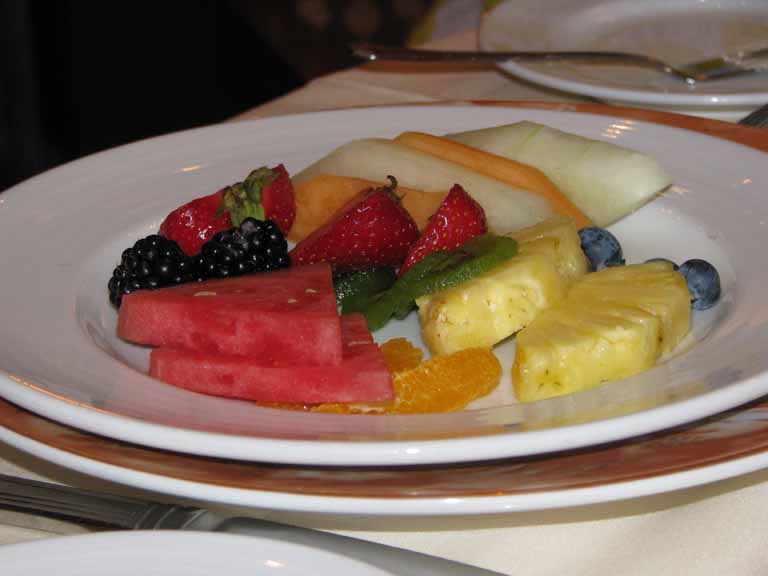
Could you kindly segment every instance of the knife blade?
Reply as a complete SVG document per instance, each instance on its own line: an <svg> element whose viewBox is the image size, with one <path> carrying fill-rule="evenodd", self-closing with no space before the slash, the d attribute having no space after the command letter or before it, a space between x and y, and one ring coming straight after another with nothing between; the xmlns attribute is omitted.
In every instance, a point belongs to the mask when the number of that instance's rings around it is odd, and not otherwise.
<svg viewBox="0 0 768 576"><path fill-rule="evenodd" d="M0 474L0 507L4 507L90 522L98 525L137 530L156 530L171 529L204 531L255 536L282 541L331 552L361 561L399 576L504 576L497 572L413 551L341 535L249 517L224 517L206 509L143 500L37 481Z"/></svg>

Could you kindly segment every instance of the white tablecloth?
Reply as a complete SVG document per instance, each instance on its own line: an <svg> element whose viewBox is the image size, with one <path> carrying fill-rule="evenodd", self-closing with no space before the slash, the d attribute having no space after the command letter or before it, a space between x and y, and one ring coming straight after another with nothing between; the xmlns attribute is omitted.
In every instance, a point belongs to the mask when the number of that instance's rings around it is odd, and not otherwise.
<svg viewBox="0 0 768 576"><path fill-rule="evenodd" d="M589 101L590 99L538 86L512 77L499 71L493 65L472 63L465 64L447 63L438 64L377 62L324 76L289 94L237 116L237 120L299 112L348 107L442 101L491 100ZM429 48L472 49L477 41L475 31L468 31L430 43Z"/></svg>
<svg viewBox="0 0 768 576"><path fill-rule="evenodd" d="M476 517L396 518L349 517L272 513L274 519L327 529L471 563L518 576L583 575L763 575L768 574L768 545L765 528L768 517L768 471L763 471L693 489L617 503L594 505L570 509ZM341 72L315 80L302 89L240 115L232 121L296 112L364 105L478 99L523 99L557 101L584 101L576 96L554 92L511 79L488 66L395 64L378 63ZM49 464L0 444L0 473L36 478L137 495L136 491L83 476ZM0 510L0 544L86 532L92 529L71 523ZM442 40L435 46L472 47L475 38L470 32Z"/></svg>

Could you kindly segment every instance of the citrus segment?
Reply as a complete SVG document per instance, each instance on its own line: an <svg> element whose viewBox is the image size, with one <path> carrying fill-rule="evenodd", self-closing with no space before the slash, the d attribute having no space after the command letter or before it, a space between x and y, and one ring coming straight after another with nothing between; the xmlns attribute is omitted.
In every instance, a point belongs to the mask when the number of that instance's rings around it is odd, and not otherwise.
<svg viewBox="0 0 768 576"><path fill-rule="evenodd" d="M474 400L491 392L499 383L502 372L499 361L489 348L470 348L448 355L436 356L413 367L393 374L394 400L389 402L362 404L322 404L313 409L318 412L351 414L409 414L451 412L461 409ZM400 366L413 361L415 354L409 347L416 349L406 339L396 339L383 344L382 350L388 363L392 358Z"/></svg>
<svg viewBox="0 0 768 576"><path fill-rule="evenodd" d="M412 344L405 338L395 338L386 342L380 346L382 352L386 363L392 373L396 373L416 368L421 363L423 356L423 351Z"/></svg>
<svg viewBox="0 0 768 576"><path fill-rule="evenodd" d="M433 357L413 369L395 374L393 380L395 398L387 412L400 414L449 412L462 409L472 401L489 393L498 385L502 373L499 361L489 348L470 348L452 354Z"/></svg>

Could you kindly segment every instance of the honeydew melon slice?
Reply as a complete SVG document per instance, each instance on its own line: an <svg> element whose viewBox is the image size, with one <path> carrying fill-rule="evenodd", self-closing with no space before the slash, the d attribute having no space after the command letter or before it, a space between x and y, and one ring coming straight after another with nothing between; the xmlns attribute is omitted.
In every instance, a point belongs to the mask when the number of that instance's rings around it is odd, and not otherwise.
<svg viewBox="0 0 768 576"><path fill-rule="evenodd" d="M624 147L571 134L532 122L524 122L447 135L451 140L534 166L546 174L560 190L599 226L606 226L629 214L650 200L671 184L671 178L654 158Z"/></svg>

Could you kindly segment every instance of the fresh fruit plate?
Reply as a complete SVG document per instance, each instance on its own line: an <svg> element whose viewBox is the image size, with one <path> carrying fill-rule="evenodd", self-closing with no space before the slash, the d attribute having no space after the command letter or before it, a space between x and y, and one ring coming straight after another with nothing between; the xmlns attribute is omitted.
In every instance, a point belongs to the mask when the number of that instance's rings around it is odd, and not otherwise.
<svg viewBox="0 0 768 576"><path fill-rule="evenodd" d="M206 127L136 143L74 162L22 183L0 196L4 297L0 303L0 396L43 417L95 434L148 447L228 459L303 465L415 465L464 462L534 455L608 443L689 423L736 407L768 394L765 317L761 289L766 279L760 263L768 208L762 193L768 183L764 152L700 133L636 119L638 114L599 106L594 114L545 108L465 105L358 108ZM451 412L373 414L361 411L299 409L276 396L268 405L192 392L212 364L231 391L235 378L223 368L243 366L243 359L192 363L182 381L170 384L149 376L150 349L118 338L118 311L110 301L107 284L125 249L159 230L166 215L192 199L205 196L245 177L255 167L283 165L292 177L351 140L376 137L390 139L410 130L442 136L526 121L640 152L669 176L672 185L608 227L621 242L626 266L609 268L586 277L649 266L655 270L629 278L642 297L652 284L664 294L679 294L680 276L668 263L640 264L661 257L679 263L701 258L715 266L720 278L720 299L706 310L687 310L665 302L664 326L681 324L675 311L690 319L690 331L669 352L633 376L564 395L517 401L511 376L516 355L514 338L505 338L488 351L498 366L499 380L490 392ZM415 311L373 332L378 344L405 337L425 355L449 341L428 332ZM541 204L517 194L514 207L480 191L483 178L464 186L484 204L490 229L535 213ZM571 334L573 326L558 316L528 339L526 356L538 361L537 341L558 352L584 340L559 341L561 332ZM475 377L474 355L466 369L446 370L438 388L460 389ZM643 174L617 171L596 156L589 170L612 174L611 179L633 189ZM128 290L119 317L129 302L157 304L159 291ZM278 358L270 372L270 390L284 389L276 374L301 382ZM624 331L645 346L671 336L632 328ZM289 348L296 325L292 319L269 333ZM575 347L572 357L585 373L594 373L590 355ZM624 341L622 364L633 364L635 340ZM206 280L190 297L215 295ZM196 353L181 349L182 363L188 368ZM230 301L245 287L236 277ZM369 350L371 345L356 335L351 342ZM295 264L286 270L258 274L284 274L302 267ZM523 239L518 237L520 255L527 263ZM293 280L268 285L289 289ZM211 345L204 333L194 341ZM310 353L299 346L289 354ZM264 312L261 296L256 311Z"/></svg>

